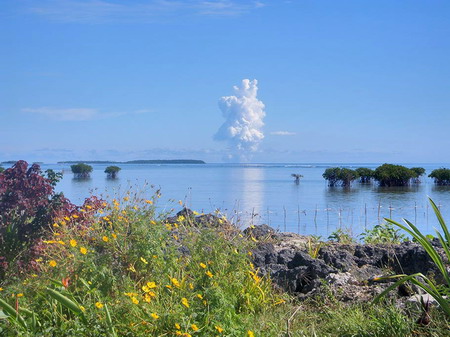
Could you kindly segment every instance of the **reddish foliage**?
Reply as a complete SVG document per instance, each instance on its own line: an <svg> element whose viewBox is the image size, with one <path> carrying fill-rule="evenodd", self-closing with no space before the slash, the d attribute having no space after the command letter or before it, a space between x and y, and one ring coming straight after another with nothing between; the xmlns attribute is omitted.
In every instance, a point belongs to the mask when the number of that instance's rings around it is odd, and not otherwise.
<svg viewBox="0 0 450 337"><path fill-rule="evenodd" d="M41 237L45 234L45 229L57 219L77 215L77 224L88 224L99 209L103 208L104 201L95 197L86 198L84 205L80 208L73 204L61 193L55 193L54 188L58 179L58 175L47 171L47 178L41 171L39 165L34 164L29 167L26 161L18 161L14 166L0 173L0 267L5 271L8 263L15 259L18 267L33 268L32 257L39 253L42 249ZM17 255L26 247L27 252L22 259Z"/></svg>

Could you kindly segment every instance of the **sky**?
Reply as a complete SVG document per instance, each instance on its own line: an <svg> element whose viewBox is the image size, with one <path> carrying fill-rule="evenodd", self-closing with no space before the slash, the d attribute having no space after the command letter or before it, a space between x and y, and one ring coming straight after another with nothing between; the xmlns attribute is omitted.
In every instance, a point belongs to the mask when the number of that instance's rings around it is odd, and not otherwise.
<svg viewBox="0 0 450 337"><path fill-rule="evenodd" d="M1 0L0 5L0 161L24 159L30 161L54 162L64 160L200 159L210 162L232 161L309 163L350 162L440 163L450 161L450 32L450 1L270 0L179 0ZM238 150L235 140L216 137L224 125L232 125L221 102L238 101L236 111L241 125L246 123L245 114L254 116L245 94L238 94L244 79L257 80L257 92L251 99L259 106L255 145L242 147L246 156L232 156Z"/></svg>

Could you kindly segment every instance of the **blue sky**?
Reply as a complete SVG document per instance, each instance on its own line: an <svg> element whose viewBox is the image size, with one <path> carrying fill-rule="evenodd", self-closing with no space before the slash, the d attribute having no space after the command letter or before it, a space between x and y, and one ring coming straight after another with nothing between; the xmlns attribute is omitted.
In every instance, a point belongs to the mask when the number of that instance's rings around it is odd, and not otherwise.
<svg viewBox="0 0 450 337"><path fill-rule="evenodd" d="M450 51L450 1L378 1L262 0L258 1L80 0L3 0L0 4L0 118L0 161L20 159L50 162L61 160L95 159L126 160L135 159L190 158L220 163L228 152L228 143L214 140L214 135L224 122L218 103L220 97L233 95L233 87L246 78L258 80L258 99L265 104L264 138L249 160L259 162L447 162L450 154Z"/></svg>

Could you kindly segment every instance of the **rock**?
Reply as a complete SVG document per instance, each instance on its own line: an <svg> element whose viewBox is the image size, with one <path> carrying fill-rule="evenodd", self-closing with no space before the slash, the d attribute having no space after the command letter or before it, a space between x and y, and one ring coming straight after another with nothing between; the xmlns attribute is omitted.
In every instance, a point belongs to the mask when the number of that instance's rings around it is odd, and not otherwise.
<svg viewBox="0 0 450 337"><path fill-rule="evenodd" d="M255 239L260 240L273 239L277 237L277 234L275 230L269 226L265 224L262 225L254 226L247 227L243 232L245 235L254 237Z"/></svg>

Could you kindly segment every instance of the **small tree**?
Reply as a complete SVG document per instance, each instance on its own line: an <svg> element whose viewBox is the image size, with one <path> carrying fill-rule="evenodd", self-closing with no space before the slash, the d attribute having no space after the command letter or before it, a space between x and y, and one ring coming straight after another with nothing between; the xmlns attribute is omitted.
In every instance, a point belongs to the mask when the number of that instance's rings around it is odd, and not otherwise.
<svg viewBox="0 0 450 337"><path fill-rule="evenodd" d="M355 170L359 176L360 179L360 183L370 183L370 182L374 175L374 171L372 169L363 167L360 167Z"/></svg>
<svg viewBox="0 0 450 337"><path fill-rule="evenodd" d="M444 186L445 185L450 185L450 169L444 168L440 168L432 171L429 175L429 177L434 178L434 182L435 184Z"/></svg>
<svg viewBox="0 0 450 337"><path fill-rule="evenodd" d="M423 176L425 173L426 172L424 168L420 167L414 167L409 169L414 172L413 183L420 183L420 176Z"/></svg>
<svg viewBox="0 0 450 337"><path fill-rule="evenodd" d="M358 173L354 170L345 168L334 167L336 168L329 168L324 171L323 176L329 182L329 186L332 187L338 185L345 187L349 187L353 181L359 177Z"/></svg>
<svg viewBox="0 0 450 337"><path fill-rule="evenodd" d="M410 184L410 180L416 176L416 173L410 169L404 166L398 165L388 164L384 164L378 167L377 167L374 174L374 178L379 182L380 186L385 186L389 187L394 186L407 186Z"/></svg>
<svg viewBox="0 0 450 337"><path fill-rule="evenodd" d="M294 174L294 173L290 175L293 177L294 177L296 185L297 184L298 185L300 181L300 177L301 178L304 176L300 174Z"/></svg>
<svg viewBox="0 0 450 337"><path fill-rule="evenodd" d="M74 174L75 178L89 178L91 173L93 169L92 166L82 163L78 163L80 164L71 165L71 169Z"/></svg>
<svg viewBox="0 0 450 337"><path fill-rule="evenodd" d="M332 187L336 185L337 184L339 180L338 176L340 171L340 168L336 167L332 168L327 168L323 174L322 177L328 181L328 186Z"/></svg>
<svg viewBox="0 0 450 337"><path fill-rule="evenodd" d="M117 177L118 172L122 169L121 168L117 166L108 166L105 170L104 172L107 173L107 177L111 179L116 179Z"/></svg>

